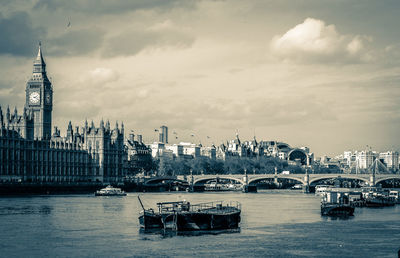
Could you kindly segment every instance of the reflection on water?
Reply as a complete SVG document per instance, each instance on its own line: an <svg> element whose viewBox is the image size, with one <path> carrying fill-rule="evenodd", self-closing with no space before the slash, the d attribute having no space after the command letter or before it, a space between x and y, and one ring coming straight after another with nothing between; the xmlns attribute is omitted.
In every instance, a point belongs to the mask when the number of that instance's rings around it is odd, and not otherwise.
<svg viewBox="0 0 400 258"><path fill-rule="evenodd" d="M104 211L105 212L111 212L109 213L117 212L121 212L123 211L125 207L123 202L117 200L122 197L117 197L119 196L105 197L103 196L98 198L102 198L101 199Z"/></svg>
<svg viewBox="0 0 400 258"><path fill-rule="evenodd" d="M346 220L350 220L354 219L354 216L343 215L329 216L322 216L321 214L321 216L324 222L325 221L332 221L341 220L345 221Z"/></svg>
<svg viewBox="0 0 400 258"><path fill-rule="evenodd" d="M193 236L212 235L229 234L233 234L240 233L241 232L240 228L235 229L219 230L208 230L186 231L179 231L164 229L148 229L140 228L138 233L144 236L149 235L161 235L163 238L167 238L177 236L185 236L189 237ZM145 236L142 240L148 240Z"/></svg>
<svg viewBox="0 0 400 258"><path fill-rule="evenodd" d="M42 214L47 215L45 214L50 214L53 208L51 206L45 205L37 206L27 205L25 206L6 206L0 207L0 216L3 215L18 215L37 214Z"/></svg>

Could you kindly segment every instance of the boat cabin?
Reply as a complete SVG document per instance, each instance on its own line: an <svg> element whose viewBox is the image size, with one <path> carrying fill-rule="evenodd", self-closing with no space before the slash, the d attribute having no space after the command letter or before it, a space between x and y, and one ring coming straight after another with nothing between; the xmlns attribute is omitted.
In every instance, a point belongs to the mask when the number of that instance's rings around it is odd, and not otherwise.
<svg viewBox="0 0 400 258"><path fill-rule="evenodd" d="M349 195L348 193L331 191L328 191L324 193L322 197L322 202L325 203L344 204L350 204L350 200Z"/></svg>

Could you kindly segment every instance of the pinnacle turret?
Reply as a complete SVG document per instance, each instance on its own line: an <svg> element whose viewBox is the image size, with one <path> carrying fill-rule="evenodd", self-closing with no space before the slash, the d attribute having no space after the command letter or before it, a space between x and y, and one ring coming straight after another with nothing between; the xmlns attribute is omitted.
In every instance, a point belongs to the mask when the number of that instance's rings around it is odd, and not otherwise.
<svg viewBox="0 0 400 258"><path fill-rule="evenodd" d="M11 120L10 119L10 111L9 106L7 106L6 117L7 121Z"/></svg>
<svg viewBox="0 0 400 258"><path fill-rule="evenodd" d="M35 80L42 80L40 79L48 80L46 72L46 64L44 60L41 48L41 43L39 43L38 53L33 65L33 75L32 79Z"/></svg>

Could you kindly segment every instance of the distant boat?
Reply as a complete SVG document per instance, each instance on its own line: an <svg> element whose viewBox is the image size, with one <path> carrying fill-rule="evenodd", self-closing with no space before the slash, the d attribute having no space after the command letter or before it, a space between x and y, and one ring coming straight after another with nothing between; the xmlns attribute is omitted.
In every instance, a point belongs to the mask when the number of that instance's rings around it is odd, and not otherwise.
<svg viewBox="0 0 400 258"><path fill-rule="evenodd" d="M317 185L315 188L315 195L319 195L322 196L334 186L331 185Z"/></svg>
<svg viewBox="0 0 400 258"><path fill-rule="evenodd" d="M144 229L163 229L179 231L215 230L231 229L235 229L239 227L241 210L239 202L223 203L222 201L218 202L212 202L195 204L193 205L186 201L166 202L157 203L158 208L158 212L156 212L152 209L145 209L139 195L138 199L142 207L139 218L139 222Z"/></svg>
<svg viewBox="0 0 400 258"><path fill-rule="evenodd" d="M389 190L385 190L381 188L375 187L363 187L362 190L363 197L365 201L365 206L368 207L379 207L394 206L396 203L396 198L392 192L392 196Z"/></svg>
<svg viewBox="0 0 400 258"><path fill-rule="evenodd" d="M332 216L351 216L354 214L354 210L355 210L354 206L350 203L348 194L347 193L339 192L328 191L324 193L321 202L321 215Z"/></svg>
<svg viewBox="0 0 400 258"><path fill-rule="evenodd" d="M295 185L291 187L291 189L296 190L301 190L303 186L302 184L295 184Z"/></svg>
<svg viewBox="0 0 400 258"><path fill-rule="evenodd" d="M108 187L102 189L95 192L95 196L126 196L127 194L119 188L115 188L110 185L106 186Z"/></svg>
<svg viewBox="0 0 400 258"><path fill-rule="evenodd" d="M213 181L206 183L204 186L204 191L242 191L243 188L242 185L235 184L229 183L223 183L215 181Z"/></svg>
<svg viewBox="0 0 400 258"><path fill-rule="evenodd" d="M389 197L393 197L396 203L396 204L400 204L400 192L396 190L390 190L389 195Z"/></svg>

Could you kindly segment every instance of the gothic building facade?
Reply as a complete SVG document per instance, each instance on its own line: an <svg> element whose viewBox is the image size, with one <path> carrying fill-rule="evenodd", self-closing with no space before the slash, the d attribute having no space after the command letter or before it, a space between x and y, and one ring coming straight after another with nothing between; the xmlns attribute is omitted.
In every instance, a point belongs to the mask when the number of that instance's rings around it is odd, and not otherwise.
<svg viewBox="0 0 400 258"><path fill-rule="evenodd" d="M26 86L26 100L23 112L20 116L16 108L11 114L9 107L4 115L0 107L0 181L33 182L93 182L116 183L122 181L125 176L125 166L127 155L124 145L124 123L119 127L117 122L113 130L109 122L105 124L102 120L99 127L95 127L93 121L89 127L87 121L82 128L77 127L73 130L71 122L69 123L66 136L62 137L57 127L52 130L53 88L51 83L47 76L46 66L40 44L38 53L33 65L33 73Z"/></svg>

